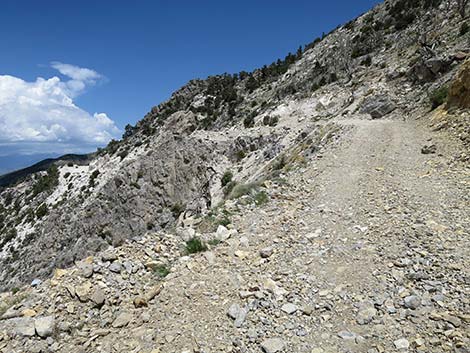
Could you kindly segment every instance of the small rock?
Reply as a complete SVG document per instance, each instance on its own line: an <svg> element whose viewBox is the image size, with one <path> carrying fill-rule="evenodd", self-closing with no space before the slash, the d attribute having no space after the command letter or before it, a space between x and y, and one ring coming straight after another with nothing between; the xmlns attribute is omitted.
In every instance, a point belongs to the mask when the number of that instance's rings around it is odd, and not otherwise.
<svg viewBox="0 0 470 353"><path fill-rule="evenodd" d="M358 324L363 325L368 324L373 321L374 318L377 313L377 310L373 307L366 307L359 310L356 320Z"/></svg>
<svg viewBox="0 0 470 353"><path fill-rule="evenodd" d="M436 146L437 145L432 144L430 145L426 145L422 147L421 152L423 154L435 154L437 149Z"/></svg>
<svg viewBox="0 0 470 353"><path fill-rule="evenodd" d="M414 295L412 295L404 298L404 304L406 308L412 309L414 310L418 308L421 304L421 299L418 297Z"/></svg>
<svg viewBox="0 0 470 353"><path fill-rule="evenodd" d="M268 258L273 255L274 249L271 247L267 247L260 250L259 253L262 258Z"/></svg>
<svg viewBox="0 0 470 353"><path fill-rule="evenodd" d="M352 332L346 331L341 331L337 333L338 337L339 337L345 340L355 340L356 336L356 334Z"/></svg>
<svg viewBox="0 0 470 353"><path fill-rule="evenodd" d="M92 286L90 282L86 282L81 285L76 287L74 291L75 291L75 293L78 297L80 301L85 302L89 300L89 296L92 288Z"/></svg>
<svg viewBox="0 0 470 353"><path fill-rule="evenodd" d="M30 318L24 318L17 321L14 330L17 335L25 337L31 337L35 335L35 327L34 320Z"/></svg>
<svg viewBox="0 0 470 353"><path fill-rule="evenodd" d="M90 299L91 299L94 304L98 307L100 307L104 305L105 301L105 295L101 289L99 288L95 290Z"/></svg>
<svg viewBox="0 0 470 353"><path fill-rule="evenodd" d="M239 305L235 303L228 308L227 315L234 320L237 318L238 314L241 309Z"/></svg>
<svg viewBox="0 0 470 353"><path fill-rule="evenodd" d="M121 312L116 318L112 324L112 327L115 328L119 328L127 326L132 319L132 315L130 313L126 312Z"/></svg>
<svg viewBox="0 0 470 353"><path fill-rule="evenodd" d="M136 308L147 307L148 305L148 303L145 298L141 297L136 297L133 302L135 307Z"/></svg>
<svg viewBox="0 0 470 353"><path fill-rule="evenodd" d="M306 306L302 308L303 315L304 314L308 316L310 316L313 312L313 307L309 306Z"/></svg>
<svg viewBox="0 0 470 353"><path fill-rule="evenodd" d="M113 252L106 252L102 254L101 258L103 262L112 262L118 259L117 255Z"/></svg>
<svg viewBox="0 0 470 353"><path fill-rule="evenodd" d="M281 310L290 315L291 314L295 313L297 310L298 309L297 306L291 303L286 303L288 304L284 304L281 308Z"/></svg>
<svg viewBox="0 0 470 353"><path fill-rule="evenodd" d="M113 262L109 267L109 270L112 272L117 273L121 273L122 271L122 267L121 263L117 262Z"/></svg>
<svg viewBox="0 0 470 353"><path fill-rule="evenodd" d="M285 346L285 345L284 341L280 338L271 338L262 342L261 345L262 348L265 353L275 353L283 350Z"/></svg>
<svg viewBox="0 0 470 353"><path fill-rule="evenodd" d="M401 350L407 350L410 346L410 344L408 340L404 338L402 338L394 341L394 346L395 344L396 349Z"/></svg>
<svg viewBox="0 0 470 353"><path fill-rule="evenodd" d="M34 279L31 283L31 285L32 287L36 287L40 285L42 282L42 280L40 279Z"/></svg>
<svg viewBox="0 0 470 353"><path fill-rule="evenodd" d="M79 268L80 268L82 276L86 278L88 278L92 277L93 273L93 266L92 264L84 263L82 264L80 264Z"/></svg>
<svg viewBox="0 0 470 353"><path fill-rule="evenodd" d="M35 320L35 328L36 332L41 338L45 338L49 337L53 334L55 326L55 322L54 317L50 316L46 317L42 317Z"/></svg>

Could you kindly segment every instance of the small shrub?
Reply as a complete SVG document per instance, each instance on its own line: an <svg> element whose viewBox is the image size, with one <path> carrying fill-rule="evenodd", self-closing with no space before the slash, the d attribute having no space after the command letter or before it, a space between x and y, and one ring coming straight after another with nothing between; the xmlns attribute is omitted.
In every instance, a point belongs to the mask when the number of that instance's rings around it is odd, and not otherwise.
<svg viewBox="0 0 470 353"><path fill-rule="evenodd" d="M181 204L177 203L172 206L171 209L170 209L174 217L174 218L178 218L181 213L185 211L185 206Z"/></svg>
<svg viewBox="0 0 470 353"><path fill-rule="evenodd" d="M216 246L220 244L221 242L221 240L215 238L210 240L209 239L208 244L212 246Z"/></svg>
<svg viewBox="0 0 470 353"><path fill-rule="evenodd" d="M117 155L120 157L121 161L128 155L128 150L126 150L128 149L124 150Z"/></svg>
<svg viewBox="0 0 470 353"><path fill-rule="evenodd" d="M461 36L462 36L469 32L470 28L470 27L467 22L463 22L460 27L459 34Z"/></svg>
<svg viewBox="0 0 470 353"><path fill-rule="evenodd" d="M446 87L442 87L437 89L432 92L431 93L429 97L432 108L433 109L435 109L441 105L446 101L448 93L448 88Z"/></svg>
<svg viewBox="0 0 470 353"><path fill-rule="evenodd" d="M66 179L72 174L70 172L66 172L64 175L64 178Z"/></svg>
<svg viewBox="0 0 470 353"><path fill-rule="evenodd" d="M372 60L370 56L368 56L363 60L361 61L361 65L369 67L370 65L371 67L372 61Z"/></svg>
<svg viewBox="0 0 470 353"><path fill-rule="evenodd" d="M229 182L225 187L224 190L224 195L227 197L232 191L237 184L237 183L238 182L233 181Z"/></svg>
<svg viewBox="0 0 470 353"><path fill-rule="evenodd" d="M250 128L254 126L254 116L250 115L244 118L243 122L245 128Z"/></svg>
<svg viewBox="0 0 470 353"><path fill-rule="evenodd" d="M255 204L259 206L265 204L269 201L269 197L265 191L260 191L254 196L254 200Z"/></svg>
<svg viewBox="0 0 470 353"><path fill-rule="evenodd" d="M222 187L224 187L231 182L233 177L233 173L229 170L227 170L223 175L221 179L221 183Z"/></svg>
<svg viewBox="0 0 470 353"><path fill-rule="evenodd" d="M49 192L58 185L58 180L59 174L58 169L56 165L52 165L48 170L46 175L39 177L39 178L33 187L32 192L32 197L34 197L43 192Z"/></svg>
<svg viewBox="0 0 470 353"><path fill-rule="evenodd" d="M239 184L235 185L233 189L229 195L229 198L234 199L236 199L242 197L242 196L251 194L258 186L258 184L256 183L250 183L246 184Z"/></svg>
<svg viewBox="0 0 470 353"><path fill-rule="evenodd" d="M37 218L40 219L47 215L48 211L47 204L43 203L42 205L37 208L35 213Z"/></svg>
<svg viewBox="0 0 470 353"><path fill-rule="evenodd" d="M90 176L89 181L89 187L94 187L95 185L95 181L98 176L99 176L100 172L97 168L96 170L94 170Z"/></svg>
<svg viewBox="0 0 470 353"><path fill-rule="evenodd" d="M236 154L237 161L239 161L243 160L246 156L246 152L242 150L239 150Z"/></svg>
<svg viewBox="0 0 470 353"><path fill-rule="evenodd" d="M188 254L192 254L200 252L203 252L207 250L207 247L201 239L197 237L194 237L186 242L186 246L185 247L186 251Z"/></svg>
<svg viewBox="0 0 470 353"><path fill-rule="evenodd" d="M170 271L164 264L160 264L153 267L153 269L154 273L158 275L161 278L163 278L167 276L170 272Z"/></svg>

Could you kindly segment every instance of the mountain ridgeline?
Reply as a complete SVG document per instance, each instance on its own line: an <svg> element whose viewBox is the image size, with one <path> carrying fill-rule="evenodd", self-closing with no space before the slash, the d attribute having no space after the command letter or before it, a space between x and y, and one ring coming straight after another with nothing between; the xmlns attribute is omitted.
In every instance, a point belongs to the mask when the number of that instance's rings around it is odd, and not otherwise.
<svg viewBox="0 0 470 353"><path fill-rule="evenodd" d="M112 142L92 156L67 159L67 163L47 162L47 170L41 165L2 177L1 181L6 187L0 193L0 289L6 289L48 276L57 268L65 268L86 257L111 246L118 246L128 239L137 239L147 233L169 231L196 224L211 232L220 224L227 223L223 202L239 197L259 195L265 182L276 179L285 171L307 161L342 132L334 120L339 118L378 119L389 116L399 119L427 114L431 108L444 106L452 112L464 108L469 85L462 84L454 90L450 89L469 54L469 34L464 12L452 1L430 0L387 0L370 11L279 60L254 71L219 75L191 81L173 94L169 100L155 107L134 126L127 125L122 140ZM456 118L452 129L464 143L468 143L468 126Z"/></svg>

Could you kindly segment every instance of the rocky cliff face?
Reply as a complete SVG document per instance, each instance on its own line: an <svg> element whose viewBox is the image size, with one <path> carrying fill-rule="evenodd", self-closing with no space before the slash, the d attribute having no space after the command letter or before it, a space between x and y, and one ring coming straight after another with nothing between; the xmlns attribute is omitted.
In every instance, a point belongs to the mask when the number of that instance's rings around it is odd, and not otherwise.
<svg viewBox="0 0 470 353"><path fill-rule="evenodd" d="M305 49L253 72L211 77L205 80L193 80L174 94L169 100L152 109L135 127L129 127L122 141L113 141L86 165L66 164L32 176L14 186L2 190L0 197L0 288L8 288L50 275L55 268L63 268L111 245L116 246L126 239L138 238L149 232L161 231L196 223L216 207L245 187L274 178L283 170L308 159L340 132L334 120L340 117L352 117L360 119L378 119L388 116L404 119L421 114L430 108L429 95L451 82L460 63L469 56L469 34L460 32L462 20L453 9L453 1L386 1L369 12L308 45ZM458 110L467 106L464 92L468 75L463 75L462 82L451 85L451 102L463 103L454 114L467 114ZM220 182L227 171L234 177L227 183Z"/></svg>

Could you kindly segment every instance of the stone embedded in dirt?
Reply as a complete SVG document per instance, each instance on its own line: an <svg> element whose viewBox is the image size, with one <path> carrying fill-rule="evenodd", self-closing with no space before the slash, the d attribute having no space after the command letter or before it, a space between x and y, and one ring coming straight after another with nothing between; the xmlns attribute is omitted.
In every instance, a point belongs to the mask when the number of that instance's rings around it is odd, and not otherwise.
<svg viewBox="0 0 470 353"><path fill-rule="evenodd" d="M121 328L127 326L132 319L132 314L131 314L128 312L123 312L119 313L114 321L113 320L112 327L115 328Z"/></svg>
<svg viewBox="0 0 470 353"><path fill-rule="evenodd" d="M238 314L241 309L239 305L235 303L231 305L227 311L227 315L234 320L237 318Z"/></svg>
<svg viewBox="0 0 470 353"><path fill-rule="evenodd" d="M133 302L135 307L136 308L147 307L148 305L148 303L146 299L142 297L136 297Z"/></svg>
<svg viewBox="0 0 470 353"><path fill-rule="evenodd" d="M406 308L412 309L414 310L421 306L421 300L418 296L412 295L404 298L404 304Z"/></svg>
<svg viewBox="0 0 470 353"><path fill-rule="evenodd" d="M290 315L294 313L298 310L298 307L295 305L291 303L286 303L288 304L284 304L281 308L282 311Z"/></svg>
<svg viewBox="0 0 470 353"><path fill-rule="evenodd" d="M365 325L371 323L376 315L377 315L377 311L374 307L370 306L365 307L360 309L356 318L357 323L361 325Z"/></svg>
<svg viewBox="0 0 470 353"><path fill-rule="evenodd" d="M121 273L123 268L120 262L114 262L109 266L109 270L112 272L117 273Z"/></svg>
<svg viewBox="0 0 470 353"><path fill-rule="evenodd" d="M40 285L42 282L42 280L40 279L34 279L31 283L31 285L32 287L36 287Z"/></svg>
<svg viewBox="0 0 470 353"><path fill-rule="evenodd" d="M93 303L98 307L100 307L104 305L105 301L105 295L103 291L99 288L97 288L93 293L90 298Z"/></svg>
<svg viewBox="0 0 470 353"><path fill-rule="evenodd" d="M267 247L260 250L259 253L262 258L268 258L272 255L274 251L273 247Z"/></svg>
<svg viewBox="0 0 470 353"><path fill-rule="evenodd" d="M115 252L107 251L108 252L104 252L101 256L102 261L105 262L112 262L116 260L117 260L118 257Z"/></svg>
<svg viewBox="0 0 470 353"><path fill-rule="evenodd" d="M74 291L80 301L85 302L89 300L89 297L92 289L92 285L88 280L86 283L85 281L82 285L75 287Z"/></svg>
<svg viewBox="0 0 470 353"><path fill-rule="evenodd" d="M55 320L53 316L47 316L49 317L44 317L38 318L36 319L34 324L36 332L41 338L45 338L49 337L53 334L55 326Z"/></svg>
<svg viewBox="0 0 470 353"><path fill-rule="evenodd" d="M81 273L84 278L88 278L92 277L93 273L93 265L91 264L86 263L82 263L78 266L81 271Z"/></svg>
<svg viewBox="0 0 470 353"><path fill-rule="evenodd" d="M400 338L402 339L398 339L393 342L396 349L401 350L408 350L410 346L410 344L408 340L404 338Z"/></svg>
<svg viewBox="0 0 470 353"><path fill-rule="evenodd" d="M282 351L285 347L285 342L280 338L271 338L262 342L261 345L262 348L265 353L274 353Z"/></svg>
<svg viewBox="0 0 470 353"><path fill-rule="evenodd" d="M31 337L35 335L35 323L34 319L30 318L22 318L20 319L16 319L14 330L15 333L20 336L27 337Z"/></svg>
<svg viewBox="0 0 470 353"><path fill-rule="evenodd" d="M345 340L355 340L357 336L355 333L348 331L341 331L337 333L338 337L339 337Z"/></svg>
<svg viewBox="0 0 470 353"><path fill-rule="evenodd" d="M431 145L426 145L421 148L421 153L424 154L435 154L437 149L436 145L434 144L429 144Z"/></svg>

